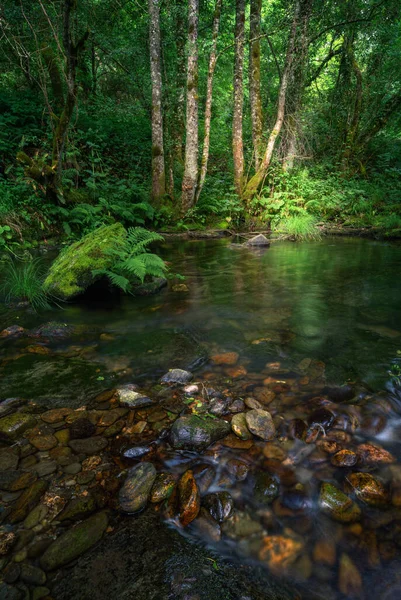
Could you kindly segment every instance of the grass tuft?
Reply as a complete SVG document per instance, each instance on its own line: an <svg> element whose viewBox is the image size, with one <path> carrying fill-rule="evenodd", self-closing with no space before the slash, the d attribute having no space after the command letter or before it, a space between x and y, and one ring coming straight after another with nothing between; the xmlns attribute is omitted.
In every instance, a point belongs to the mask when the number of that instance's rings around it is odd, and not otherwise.
<svg viewBox="0 0 401 600"><path fill-rule="evenodd" d="M316 219L313 215L306 214L294 215L281 220L274 229L278 232L284 233L298 241L308 241L321 239L321 234L316 225Z"/></svg>

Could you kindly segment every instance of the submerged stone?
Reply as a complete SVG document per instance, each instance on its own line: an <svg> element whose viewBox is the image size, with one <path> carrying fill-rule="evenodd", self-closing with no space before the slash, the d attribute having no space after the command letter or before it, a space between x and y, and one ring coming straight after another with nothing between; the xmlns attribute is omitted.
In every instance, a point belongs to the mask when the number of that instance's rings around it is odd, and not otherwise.
<svg viewBox="0 0 401 600"><path fill-rule="evenodd" d="M252 439L252 435L249 430L247 425L246 418L246 413L241 412L234 415L231 421L231 426L232 430L240 439L244 440L248 440Z"/></svg>
<svg viewBox="0 0 401 600"><path fill-rule="evenodd" d="M32 415L25 413L18 413L18 412L4 417L0 419L0 441L11 442L16 440L27 430L34 427L36 424L36 419Z"/></svg>
<svg viewBox="0 0 401 600"><path fill-rule="evenodd" d="M323 483L320 490L319 503L321 510L337 521L345 523L352 522L359 520L361 515L361 511L357 504L350 499L347 495L330 483Z"/></svg>
<svg viewBox="0 0 401 600"><path fill-rule="evenodd" d="M249 430L255 435L263 440L268 441L274 438L276 431L275 426L272 419L271 414L267 411L259 409L253 409L246 413L246 422Z"/></svg>
<svg viewBox="0 0 401 600"><path fill-rule="evenodd" d="M147 503L150 493L156 478L156 470L152 463L147 462L143 462L129 469L125 482L119 493L119 500L121 511L128 513L134 513L144 508Z"/></svg>
<svg viewBox="0 0 401 600"><path fill-rule="evenodd" d="M192 471L188 469L179 480L178 487L179 516L181 524L185 527L197 517L200 509L200 496L198 487Z"/></svg>
<svg viewBox="0 0 401 600"><path fill-rule="evenodd" d="M191 381L193 377L192 373L189 372L182 369L171 369L162 377L161 381L162 383L185 384Z"/></svg>
<svg viewBox="0 0 401 600"><path fill-rule="evenodd" d="M161 473L157 475L151 491L150 501L153 503L157 503L161 502L169 497L171 493L174 488L176 483L174 478L172 474L166 473Z"/></svg>
<svg viewBox="0 0 401 600"><path fill-rule="evenodd" d="M116 257L109 252L125 239L127 233L121 223L116 223L111 225L98 228L70 246L58 256L51 266L44 282L44 291L62 300L67 300L84 292L99 276L94 275L92 271L112 268Z"/></svg>
<svg viewBox="0 0 401 600"><path fill-rule="evenodd" d="M107 527L108 519L105 512L101 512L91 517L65 532L50 545L43 555L40 561L41 567L46 571L50 571L65 565L77 558L94 545L101 539Z"/></svg>
<svg viewBox="0 0 401 600"><path fill-rule="evenodd" d="M293 564L300 555L303 550L304 546L303 542L295 536L294 537L287 535L273 535L267 536L263 539L263 545L259 553L260 560L266 562L270 570L277 575L281 575L285 573L288 568Z"/></svg>
<svg viewBox="0 0 401 600"><path fill-rule="evenodd" d="M82 454L91 455L101 451L108 445L108 441L104 438L99 436L88 438L71 440L67 443L72 449L72 450L78 454Z"/></svg>
<svg viewBox="0 0 401 600"><path fill-rule="evenodd" d="M211 360L213 364L217 365L234 366L237 362L239 358L239 354L236 352L225 352L227 353L218 354L211 357Z"/></svg>
<svg viewBox="0 0 401 600"><path fill-rule="evenodd" d="M124 387L117 389L117 397L119 401L120 406L129 408L133 409L138 408L142 408L154 405L155 401L151 399L144 394L131 388L135 386L132 386L129 385Z"/></svg>
<svg viewBox="0 0 401 600"><path fill-rule="evenodd" d="M389 503L389 495L383 484L379 479L368 473L362 473L353 473L347 476L346 480L349 488L353 491L358 499L372 506L383 506Z"/></svg>
<svg viewBox="0 0 401 600"><path fill-rule="evenodd" d="M44 480L37 480L27 489L23 493L18 499L14 506L8 521L12 523L16 523L24 520L28 515L32 509L36 506L48 487L48 482Z"/></svg>
<svg viewBox="0 0 401 600"><path fill-rule="evenodd" d="M254 500L259 504L265 505L272 503L279 493L279 486L277 481L268 473L262 471L258 471L255 478L254 496Z"/></svg>
<svg viewBox="0 0 401 600"><path fill-rule="evenodd" d="M339 563L339 575L338 586L341 593L346 597L361 598L363 597L363 591L362 578L358 569L347 554L343 553L340 558Z"/></svg>
<svg viewBox="0 0 401 600"><path fill-rule="evenodd" d="M195 415L186 415L176 420L171 428L169 440L171 445L177 449L202 450L206 448L211 444L227 435L230 431L231 427L229 423L223 420L213 419L207 417L203 418Z"/></svg>
<svg viewBox="0 0 401 600"><path fill-rule="evenodd" d="M230 517L232 513L234 506L233 498L231 496L228 492L217 492L205 496L202 501L204 505L208 510L211 516L219 523L221 523Z"/></svg>

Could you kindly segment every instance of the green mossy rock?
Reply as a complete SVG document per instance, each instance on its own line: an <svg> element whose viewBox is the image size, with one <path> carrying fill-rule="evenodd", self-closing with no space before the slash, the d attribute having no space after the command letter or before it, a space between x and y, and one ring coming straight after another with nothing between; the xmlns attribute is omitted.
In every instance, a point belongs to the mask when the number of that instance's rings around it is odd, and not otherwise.
<svg viewBox="0 0 401 600"><path fill-rule="evenodd" d="M126 230L119 222L109 226L103 226L88 234L61 253L51 266L44 283L44 291L62 300L67 300L84 292L95 280L92 271L99 269L109 269L116 259L107 252L126 237Z"/></svg>
<svg viewBox="0 0 401 600"><path fill-rule="evenodd" d="M40 562L42 568L46 571L55 569L65 565L77 558L94 545L101 539L108 525L108 519L105 512L101 512L91 517L65 532L50 545L43 555Z"/></svg>
<svg viewBox="0 0 401 600"><path fill-rule="evenodd" d="M201 451L205 449L211 444L229 434L231 430L231 424L223 420L214 419L206 417L202 418L196 415L186 415L177 419L172 426L170 433L170 443L174 449L185 449Z"/></svg>

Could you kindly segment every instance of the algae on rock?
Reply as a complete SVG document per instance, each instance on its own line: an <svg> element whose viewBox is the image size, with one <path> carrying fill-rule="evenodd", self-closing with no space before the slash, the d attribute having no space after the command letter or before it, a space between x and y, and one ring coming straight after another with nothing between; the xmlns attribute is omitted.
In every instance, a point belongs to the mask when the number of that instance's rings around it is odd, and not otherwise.
<svg viewBox="0 0 401 600"><path fill-rule="evenodd" d="M85 291L95 280L93 271L110 269L116 259L109 251L126 238L127 232L121 223L116 223L108 226L103 226L88 234L62 252L52 265L44 282L44 291L63 300L67 300Z"/></svg>

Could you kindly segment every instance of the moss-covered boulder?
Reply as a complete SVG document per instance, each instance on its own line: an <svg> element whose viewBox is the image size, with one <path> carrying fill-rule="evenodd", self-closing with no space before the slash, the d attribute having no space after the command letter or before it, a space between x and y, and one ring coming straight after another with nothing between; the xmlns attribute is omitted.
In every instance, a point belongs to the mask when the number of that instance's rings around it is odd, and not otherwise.
<svg viewBox="0 0 401 600"><path fill-rule="evenodd" d="M109 226L103 226L88 234L61 253L51 266L44 283L44 291L60 299L67 300L84 292L95 280L92 271L112 268L115 258L108 252L126 238L126 230L119 222Z"/></svg>

